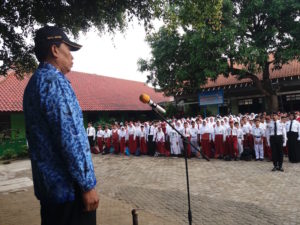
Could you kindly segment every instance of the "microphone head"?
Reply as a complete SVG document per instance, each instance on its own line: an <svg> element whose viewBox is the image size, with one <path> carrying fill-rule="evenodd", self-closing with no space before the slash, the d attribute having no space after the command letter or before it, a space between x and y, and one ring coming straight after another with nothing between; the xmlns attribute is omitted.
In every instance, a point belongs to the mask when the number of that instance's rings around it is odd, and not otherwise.
<svg viewBox="0 0 300 225"><path fill-rule="evenodd" d="M141 102L145 103L149 103L150 101L150 96L144 93L142 94L141 94L139 98Z"/></svg>

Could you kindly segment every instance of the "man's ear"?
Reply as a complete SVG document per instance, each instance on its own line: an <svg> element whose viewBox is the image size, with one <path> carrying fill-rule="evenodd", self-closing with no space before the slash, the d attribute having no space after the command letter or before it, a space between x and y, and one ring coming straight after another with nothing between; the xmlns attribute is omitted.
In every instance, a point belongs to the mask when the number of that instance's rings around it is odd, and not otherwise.
<svg viewBox="0 0 300 225"><path fill-rule="evenodd" d="M50 52L54 58L58 58L59 52L59 51L58 47L54 44L50 47Z"/></svg>

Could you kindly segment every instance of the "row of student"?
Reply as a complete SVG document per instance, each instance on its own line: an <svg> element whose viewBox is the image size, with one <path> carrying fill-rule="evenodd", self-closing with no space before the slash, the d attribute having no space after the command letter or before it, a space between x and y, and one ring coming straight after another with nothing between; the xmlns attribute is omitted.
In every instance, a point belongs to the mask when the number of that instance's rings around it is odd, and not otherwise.
<svg viewBox="0 0 300 225"><path fill-rule="evenodd" d="M278 117L277 112L271 116L253 118L245 116L239 118L233 116L228 118L224 117L213 118L213 117L203 119L201 118L174 120L170 123L185 136L192 143L187 145L187 150L189 158L193 154L199 157L198 147L201 146L203 153L208 157L223 158L228 156L237 159L242 155L245 149L255 149L255 155L257 160L263 160L265 155L271 159L273 154L274 168L282 169L281 150L287 144L289 149L288 154L291 162L300 162L299 150L300 130L300 124L294 114L291 113L288 122L284 116ZM166 155L172 154L179 155L183 153L183 141L174 129L164 122L146 122L142 124L138 122L135 123L131 122L123 126L113 125L110 131L107 126L104 130L98 127L97 133L90 123L87 132L92 145L97 136L97 143L100 150L113 146L116 152L123 152L127 145L131 154L135 154L138 147L142 154L148 154L152 155L156 152Z"/></svg>

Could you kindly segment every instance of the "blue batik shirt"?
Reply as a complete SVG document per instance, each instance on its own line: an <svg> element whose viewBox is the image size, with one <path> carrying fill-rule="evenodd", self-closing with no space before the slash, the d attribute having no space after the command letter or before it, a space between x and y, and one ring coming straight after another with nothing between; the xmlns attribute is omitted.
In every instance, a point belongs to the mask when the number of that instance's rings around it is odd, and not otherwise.
<svg viewBox="0 0 300 225"><path fill-rule="evenodd" d="M41 63L29 82L24 92L23 107L25 116L26 128L26 135L28 140L32 169L35 194L40 201L46 203L62 203L75 200L75 193L74 186L78 187L84 192L90 190L96 186L96 180L87 135L84 128L82 112L74 92L68 79L52 65L47 63Z"/></svg>

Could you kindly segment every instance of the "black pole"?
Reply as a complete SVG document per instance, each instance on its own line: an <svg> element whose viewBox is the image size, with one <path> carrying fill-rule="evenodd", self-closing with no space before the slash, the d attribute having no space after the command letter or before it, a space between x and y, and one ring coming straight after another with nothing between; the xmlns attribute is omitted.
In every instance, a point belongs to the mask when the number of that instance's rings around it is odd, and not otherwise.
<svg viewBox="0 0 300 225"><path fill-rule="evenodd" d="M186 177L187 187L188 203L188 215L189 225L192 225L192 216L190 196L189 179L188 165L188 161L187 159L188 157L187 152L187 148L188 140L185 136L184 138L184 149L185 161Z"/></svg>
<svg viewBox="0 0 300 225"><path fill-rule="evenodd" d="M136 209L133 209L132 212L133 225L138 225L138 215Z"/></svg>
<svg viewBox="0 0 300 225"><path fill-rule="evenodd" d="M192 225L192 218L191 203L190 198L189 179L188 166L188 162L187 157L188 159L187 152L187 145L189 144L197 150L202 156L204 158L208 161L209 161L209 158L203 154L201 150L196 148L185 136L181 133L170 123L165 119L163 115L162 115L152 107L152 110L164 121L180 135L183 140L184 144L184 150L185 162L186 178L187 186L188 204L188 215L189 225Z"/></svg>

